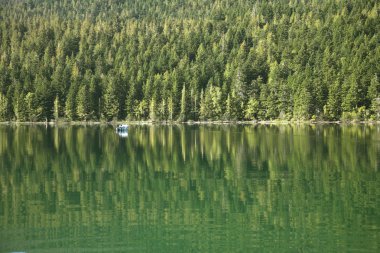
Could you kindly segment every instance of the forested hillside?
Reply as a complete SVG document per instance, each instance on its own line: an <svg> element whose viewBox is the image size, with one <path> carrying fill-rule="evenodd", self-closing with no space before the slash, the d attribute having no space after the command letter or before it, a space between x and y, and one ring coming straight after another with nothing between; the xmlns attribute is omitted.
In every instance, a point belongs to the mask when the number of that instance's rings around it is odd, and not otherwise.
<svg viewBox="0 0 380 253"><path fill-rule="evenodd" d="M58 119L77 120L195 120L225 120L314 119L327 120L350 119L379 119L380 63L380 3L376 0L293 0L289 1L265 0L90 0L0 0L0 120L35 121Z"/></svg>

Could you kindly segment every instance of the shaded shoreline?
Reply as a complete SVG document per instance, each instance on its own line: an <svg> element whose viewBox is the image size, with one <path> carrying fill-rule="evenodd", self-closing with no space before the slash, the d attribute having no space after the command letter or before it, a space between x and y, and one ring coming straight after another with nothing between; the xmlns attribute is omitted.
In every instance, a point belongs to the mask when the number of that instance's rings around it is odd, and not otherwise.
<svg viewBox="0 0 380 253"><path fill-rule="evenodd" d="M46 125L53 126L76 125L117 125L121 124L140 125L205 125L289 125L310 124L314 124L318 125L325 124L348 125L354 125L367 124L371 125L380 124L380 121L314 121L310 120L306 121L283 121L279 120L257 121L186 121L182 122L178 121L127 121L112 121L108 122L104 121L50 121L26 122L12 121L0 122L0 125Z"/></svg>

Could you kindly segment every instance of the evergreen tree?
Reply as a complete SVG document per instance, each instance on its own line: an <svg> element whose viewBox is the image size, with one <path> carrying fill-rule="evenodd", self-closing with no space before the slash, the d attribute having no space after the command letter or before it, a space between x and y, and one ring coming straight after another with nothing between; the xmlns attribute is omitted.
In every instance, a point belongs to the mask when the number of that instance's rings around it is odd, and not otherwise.
<svg viewBox="0 0 380 253"><path fill-rule="evenodd" d="M357 81L353 78L355 77L352 77L348 80L347 80L345 85L342 86L346 86L344 93L347 94L343 97L342 102L342 110L345 112L353 112L357 108L358 98L358 86Z"/></svg>
<svg viewBox="0 0 380 253"><path fill-rule="evenodd" d="M60 115L59 97L57 95L54 101L54 109L53 107L54 114L54 118L56 122L59 119Z"/></svg>
<svg viewBox="0 0 380 253"><path fill-rule="evenodd" d="M3 121L7 121L9 119L8 116L8 101L7 97L0 93L0 122Z"/></svg>
<svg viewBox="0 0 380 253"><path fill-rule="evenodd" d="M43 112L43 108L42 107L38 105L37 97L36 97L35 93L29 92L25 97L25 102L28 109L27 111L27 115L29 121L34 122L40 120Z"/></svg>
<svg viewBox="0 0 380 253"><path fill-rule="evenodd" d="M70 120L75 120L76 118L76 110L77 112L76 105L76 93L77 91L76 86L72 85L70 88L66 101L65 106L65 116Z"/></svg>
<svg viewBox="0 0 380 253"><path fill-rule="evenodd" d="M299 120L307 120L311 118L310 112L311 98L310 92L308 90L305 84L304 84L302 88L299 90L298 94L296 94L294 102L294 107L293 118Z"/></svg>
<svg viewBox="0 0 380 253"><path fill-rule="evenodd" d="M247 106L245 110L245 119L248 120L256 120L259 110L259 102L258 100L254 98L250 98L248 102Z"/></svg>
<svg viewBox="0 0 380 253"><path fill-rule="evenodd" d="M89 120L92 116L93 115L93 111L91 111L90 99L89 95L89 89L87 85L83 85L79 90L79 91L77 95L77 102L76 100L77 108L77 115L79 119L79 120L83 120L85 121Z"/></svg>
<svg viewBox="0 0 380 253"><path fill-rule="evenodd" d="M58 116L65 116L68 120L131 119L147 120L151 117L150 109L153 96L155 104L155 115L156 119L209 120L227 119L231 120L256 119L308 119L314 115L332 120L339 119L343 113L367 115L368 110L375 117L378 94L379 57L378 42L380 27L378 20L378 4L376 0L361 1L347 0L343 5L341 1L327 0L319 3L317 12L313 1L299 1L295 4L282 1L255 1L254 8L251 1L235 1L233 5L226 1L175 1L170 4L158 4L157 0L141 3L137 1L81 1L75 4L70 1L62 1L58 4L40 0L33 0L33 8L22 1L5 1L0 9L0 92L7 103L6 118L18 120L47 120L57 118L54 109L58 98ZM205 16L211 16L210 20L205 21Z"/></svg>
<svg viewBox="0 0 380 253"><path fill-rule="evenodd" d="M156 110L157 110L156 106L156 102L154 96L151 100L149 110L149 117L151 121L155 121L157 118Z"/></svg>
<svg viewBox="0 0 380 253"><path fill-rule="evenodd" d="M279 98L278 97L278 93L280 78L278 63L276 61L272 63L271 62L267 89L268 87L268 93L266 97L265 104L265 118L269 119L273 119L277 118L279 114L278 107Z"/></svg>
<svg viewBox="0 0 380 253"><path fill-rule="evenodd" d="M380 95L379 97L380 89L380 83L379 83L377 75L374 75L371 80L371 83L368 89L367 97L371 102L371 104L370 109L373 115L376 120L380 120Z"/></svg>
<svg viewBox="0 0 380 253"><path fill-rule="evenodd" d="M243 70L239 68L238 69L236 75L236 77L233 82L232 85L232 95L231 97L233 106L232 107L233 111L232 113L232 117L236 119L242 119L243 117L243 112L247 97L246 82L246 76Z"/></svg>
<svg viewBox="0 0 380 253"><path fill-rule="evenodd" d="M27 105L26 104L24 93L21 93L20 95L15 98L14 105L14 113L17 121L25 121L29 120L28 117Z"/></svg>
<svg viewBox="0 0 380 253"><path fill-rule="evenodd" d="M108 84L104 93L104 105L102 114L104 119L108 121L110 121L116 119L118 115L119 111L119 101L117 97L115 83L111 81L112 82L108 82Z"/></svg>
<svg viewBox="0 0 380 253"><path fill-rule="evenodd" d="M132 119L133 119L135 115L139 119L143 119L140 117L145 117L145 109L146 101L144 100L140 101L140 102L136 100L136 95L135 82L131 80L125 103L126 107L126 112L127 118Z"/></svg>
<svg viewBox="0 0 380 253"><path fill-rule="evenodd" d="M209 90L210 90L212 104L211 111L211 119L214 120L220 120L222 117L222 93L220 87L212 86L211 86Z"/></svg>
<svg viewBox="0 0 380 253"><path fill-rule="evenodd" d="M368 99L372 102L374 99L379 98L380 88L380 83L378 79L377 75L375 75L371 78L371 81L370 85L368 89L367 95Z"/></svg>
<svg viewBox="0 0 380 253"><path fill-rule="evenodd" d="M180 114L178 120L179 121L186 121L188 117L188 106L186 94L186 89L184 84L182 91L181 100L181 109Z"/></svg>
<svg viewBox="0 0 380 253"><path fill-rule="evenodd" d="M134 110L135 114L134 117L138 120L143 120L147 118L149 110L147 102L144 100L143 100L136 106L135 107L136 109Z"/></svg>
<svg viewBox="0 0 380 253"><path fill-rule="evenodd" d="M231 98L230 94L228 94L225 107L224 119L227 120L234 120L233 114L232 110L233 111L232 107Z"/></svg>
<svg viewBox="0 0 380 253"><path fill-rule="evenodd" d="M159 119L160 118L162 120L167 120L168 118L168 107L165 99L163 100L162 100L158 108Z"/></svg>
<svg viewBox="0 0 380 253"><path fill-rule="evenodd" d="M325 107L324 108L324 113L328 120L336 120L340 118L341 112L341 102L340 85L339 81L336 81L330 88L327 103Z"/></svg>
<svg viewBox="0 0 380 253"><path fill-rule="evenodd" d="M172 96L170 96L168 102L168 118L171 122L173 119L174 109L173 100Z"/></svg>
<svg viewBox="0 0 380 253"><path fill-rule="evenodd" d="M200 115L199 116L200 120L206 120L207 118L207 106L205 102L205 97L203 89L202 89L200 97L200 113L199 111Z"/></svg>

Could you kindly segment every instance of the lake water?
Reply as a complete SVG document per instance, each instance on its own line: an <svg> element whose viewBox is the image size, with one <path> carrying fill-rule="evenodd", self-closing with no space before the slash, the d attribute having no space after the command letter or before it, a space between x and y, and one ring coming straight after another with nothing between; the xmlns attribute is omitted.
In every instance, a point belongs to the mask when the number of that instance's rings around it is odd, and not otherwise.
<svg viewBox="0 0 380 253"><path fill-rule="evenodd" d="M291 126L132 126L125 137L117 135L112 126L81 126L55 127L35 126L0 126L0 252L380 252L380 126L357 126L313 125Z"/></svg>

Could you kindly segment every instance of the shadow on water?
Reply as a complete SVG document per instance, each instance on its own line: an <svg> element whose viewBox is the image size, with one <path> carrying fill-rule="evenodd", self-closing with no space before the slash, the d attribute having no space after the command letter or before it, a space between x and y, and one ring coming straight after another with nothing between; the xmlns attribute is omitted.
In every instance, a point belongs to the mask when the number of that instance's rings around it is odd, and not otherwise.
<svg viewBox="0 0 380 253"><path fill-rule="evenodd" d="M39 126L0 126L0 252L22 251L33 252L88 252L92 251L111 252L252 252L298 252L343 251L364 249L375 252L379 249L378 238L380 234L379 197L380 182L379 171L380 145L378 141L380 132L376 126L318 126L312 125L292 126L132 126L126 136L119 136L112 127L102 126L43 127Z"/></svg>

